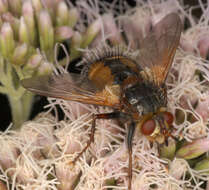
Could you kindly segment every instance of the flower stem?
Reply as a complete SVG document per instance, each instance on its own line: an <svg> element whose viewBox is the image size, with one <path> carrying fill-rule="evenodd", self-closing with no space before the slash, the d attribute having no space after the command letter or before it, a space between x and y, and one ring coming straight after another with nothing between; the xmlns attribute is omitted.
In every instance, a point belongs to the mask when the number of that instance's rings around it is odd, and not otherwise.
<svg viewBox="0 0 209 190"><path fill-rule="evenodd" d="M13 129L17 130L18 129L20 128L23 122L27 120L31 111L33 95L31 93L27 92L20 98L18 98L8 95L8 97L10 104L12 116L13 125Z"/></svg>

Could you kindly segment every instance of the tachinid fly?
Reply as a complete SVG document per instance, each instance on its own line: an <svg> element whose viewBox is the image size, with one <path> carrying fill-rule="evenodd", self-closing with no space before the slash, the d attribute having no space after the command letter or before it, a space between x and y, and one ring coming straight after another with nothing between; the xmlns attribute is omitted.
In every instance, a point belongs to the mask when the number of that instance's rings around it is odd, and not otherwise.
<svg viewBox="0 0 209 190"><path fill-rule="evenodd" d="M89 141L84 149L78 155L75 159L75 162L90 145L94 138L95 126L96 119L125 119L129 125L127 137L127 143L129 154L129 168L128 172L129 178L129 190L131 189L132 169L132 141L135 128L139 127L142 134L146 136L151 141L162 143L166 142L168 137L172 136L172 129L173 115L166 110L167 102L167 94L165 82L172 64L175 53L179 43L182 27L179 16L172 12L156 24L143 40L140 46L139 53L134 57L129 54L124 47L115 47L111 48L107 46L89 53L84 59L84 67L80 75L76 74L64 74L45 76L27 79L22 80L22 85L27 89L33 92L41 95L89 104L112 107L114 111L110 113L98 114L93 116L92 131Z"/></svg>

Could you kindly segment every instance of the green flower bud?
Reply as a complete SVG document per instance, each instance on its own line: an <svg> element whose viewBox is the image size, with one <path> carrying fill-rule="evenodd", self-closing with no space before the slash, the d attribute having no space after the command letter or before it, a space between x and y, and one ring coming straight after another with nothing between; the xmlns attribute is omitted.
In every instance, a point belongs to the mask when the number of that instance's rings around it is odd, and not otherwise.
<svg viewBox="0 0 209 190"><path fill-rule="evenodd" d="M95 38L100 31L101 29L101 24L102 24L100 19L95 20L87 29L86 32L84 39L82 43L82 48L84 48L88 46Z"/></svg>
<svg viewBox="0 0 209 190"><path fill-rule="evenodd" d="M15 45L14 36L12 28L10 24L11 23L3 23L2 28L1 26L0 37L0 51L2 56L6 59L10 58L12 55L14 51Z"/></svg>
<svg viewBox="0 0 209 190"><path fill-rule="evenodd" d="M81 47L82 40L82 38L81 34L77 31L75 31L71 39L70 44L70 59L72 60L77 58L80 54L80 52L76 49L79 48Z"/></svg>
<svg viewBox="0 0 209 190"><path fill-rule="evenodd" d="M19 19L18 19L15 17L9 12L2 14L2 20L5 22L9 22L14 32L14 35L15 39L18 39L18 34L20 23Z"/></svg>
<svg viewBox="0 0 209 190"><path fill-rule="evenodd" d="M24 18L25 22L27 26L28 32L30 34L29 36L30 40L30 44L35 45L36 41L36 31L35 26L34 13L31 1L25 1L23 4L22 10L22 14Z"/></svg>
<svg viewBox="0 0 209 190"><path fill-rule="evenodd" d="M32 2L33 7L35 11L36 15L38 15L40 11L41 11L43 7L42 6L41 0L31 0Z"/></svg>
<svg viewBox="0 0 209 190"><path fill-rule="evenodd" d="M8 11L8 4L7 0L0 0L0 14L2 14Z"/></svg>
<svg viewBox="0 0 209 190"><path fill-rule="evenodd" d="M64 1L61 1L58 5L56 13L56 25L59 26L68 25L69 19L69 11L68 7Z"/></svg>
<svg viewBox="0 0 209 190"><path fill-rule="evenodd" d="M42 2L43 6L50 16L51 19L53 23L55 23L56 13L56 9L58 6L58 2L59 2L64 0L46 0L42 1L44 0L40 1Z"/></svg>
<svg viewBox="0 0 209 190"><path fill-rule="evenodd" d="M69 16L68 25L73 28L77 22L79 18L79 14L77 9L75 8L71 8L69 11Z"/></svg>
<svg viewBox="0 0 209 190"><path fill-rule="evenodd" d="M204 159L199 162L195 165L194 169L198 171L203 170L202 172L209 174L209 158L205 158L207 159Z"/></svg>
<svg viewBox="0 0 209 190"><path fill-rule="evenodd" d="M42 62L40 66L39 65L37 74L40 75L46 75L52 73L53 68L51 63L49 62L45 62L47 61L43 62Z"/></svg>
<svg viewBox="0 0 209 190"><path fill-rule="evenodd" d="M54 1L50 0L43 0L45 1L42 0L43 3L45 8L48 10L52 10L56 7L57 7L58 2L62 1L64 0L52 0Z"/></svg>
<svg viewBox="0 0 209 190"><path fill-rule="evenodd" d="M23 65L22 72L26 78L29 77L30 77L36 73L38 68L42 63L43 61L43 57L39 54L38 53L36 54L36 53L34 54L30 57L29 58L24 66Z"/></svg>
<svg viewBox="0 0 209 190"><path fill-rule="evenodd" d="M70 27L64 26L60 26L62 27L57 27L55 30L55 38L57 42L61 42L72 37L73 35L73 31Z"/></svg>
<svg viewBox="0 0 209 190"><path fill-rule="evenodd" d="M33 69L37 68L41 63L42 59L43 59L41 55L39 54L34 54L36 55L32 55L29 59L27 63L28 67L32 68Z"/></svg>
<svg viewBox="0 0 209 190"><path fill-rule="evenodd" d="M180 148L177 152L176 156L180 158L188 159L192 159L197 157L208 151L209 151L209 139L207 138L203 139L196 140L191 143L189 143Z"/></svg>
<svg viewBox="0 0 209 190"><path fill-rule="evenodd" d="M54 40L54 30L53 28L51 19L49 14L46 10L42 10L39 15L38 21L38 25L40 41L40 45L42 50L45 51L53 50Z"/></svg>
<svg viewBox="0 0 209 190"><path fill-rule="evenodd" d="M19 37L19 41L23 43L25 43L29 45L30 44L29 35L28 29L26 23L25 24L25 20L22 16L20 19Z"/></svg>
<svg viewBox="0 0 209 190"><path fill-rule="evenodd" d="M112 178L108 179L105 181L106 185L111 186L117 186L117 182L115 178Z"/></svg>
<svg viewBox="0 0 209 190"><path fill-rule="evenodd" d="M22 44L16 47L14 51L12 59L12 63L19 65L21 65L25 64L26 56L28 51L27 51L28 49L27 44L23 43L25 44Z"/></svg>
<svg viewBox="0 0 209 190"><path fill-rule="evenodd" d="M165 158L167 158L171 160L174 158L176 149L176 144L174 140L170 140L168 143L168 145L167 147L164 143L161 147L160 145L159 151L160 149L160 157Z"/></svg>
<svg viewBox="0 0 209 190"><path fill-rule="evenodd" d="M74 33L71 39L71 47L76 47L77 48L81 46L82 40L82 36L78 31L74 31Z"/></svg>
<svg viewBox="0 0 209 190"><path fill-rule="evenodd" d="M42 63L43 59L43 57L39 54L35 54L31 56L28 60L26 64L24 65L23 70L25 74L26 75L27 75L31 76Z"/></svg>
<svg viewBox="0 0 209 190"><path fill-rule="evenodd" d="M11 10L12 14L18 17L21 15L22 4L22 0L7 0L9 4L9 9Z"/></svg>

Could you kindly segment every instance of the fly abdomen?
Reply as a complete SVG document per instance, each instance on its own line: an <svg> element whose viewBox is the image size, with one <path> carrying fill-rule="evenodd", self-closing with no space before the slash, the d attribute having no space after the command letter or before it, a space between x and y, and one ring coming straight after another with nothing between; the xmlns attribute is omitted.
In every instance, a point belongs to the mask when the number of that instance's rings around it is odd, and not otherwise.
<svg viewBox="0 0 209 190"><path fill-rule="evenodd" d="M139 72L139 70L135 63L131 60L127 58L120 56L116 56L118 57L110 57L104 58L101 60L91 64L89 69L88 72L88 79L92 81L99 89L104 88L107 84L109 85L114 84L121 85L125 79L126 79L131 76L137 76L137 72Z"/></svg>
<svg viewBox="0 0 209 190"><path fill-rule="evenodd" d="M136 76L137 74L133 69L133 68L128 65L127 65L125 61L128 61L123 59L125 58L122 59L120 58L116 59L109 59L105 60L105 66L107 66L111 71L112 76L113 74L114 79L113 83L116 84L117 84L121 85L126 78L127 80L127 78L132 76Z"/></svg>

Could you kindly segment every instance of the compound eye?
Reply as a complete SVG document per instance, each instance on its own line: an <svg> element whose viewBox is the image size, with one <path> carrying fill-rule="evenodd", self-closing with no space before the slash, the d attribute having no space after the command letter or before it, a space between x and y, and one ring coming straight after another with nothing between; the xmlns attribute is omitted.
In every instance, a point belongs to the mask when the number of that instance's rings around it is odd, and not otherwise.
<svg viewBox="0 0 209 190"><path fill-rule="evenodd" d="M173 115L171 114L173 113L168 112L164 112L163 115L163 117L167 124L170 125L173 123L174 119Z"/></svg>
<svg viewBox="0 0 209 190"><path fill-rule="evenodd" d="M150 119L146 121L142 124L141 130L142 134L146 135L150 135L154 132L156 125L155 121L152 119Z"/></svg>

